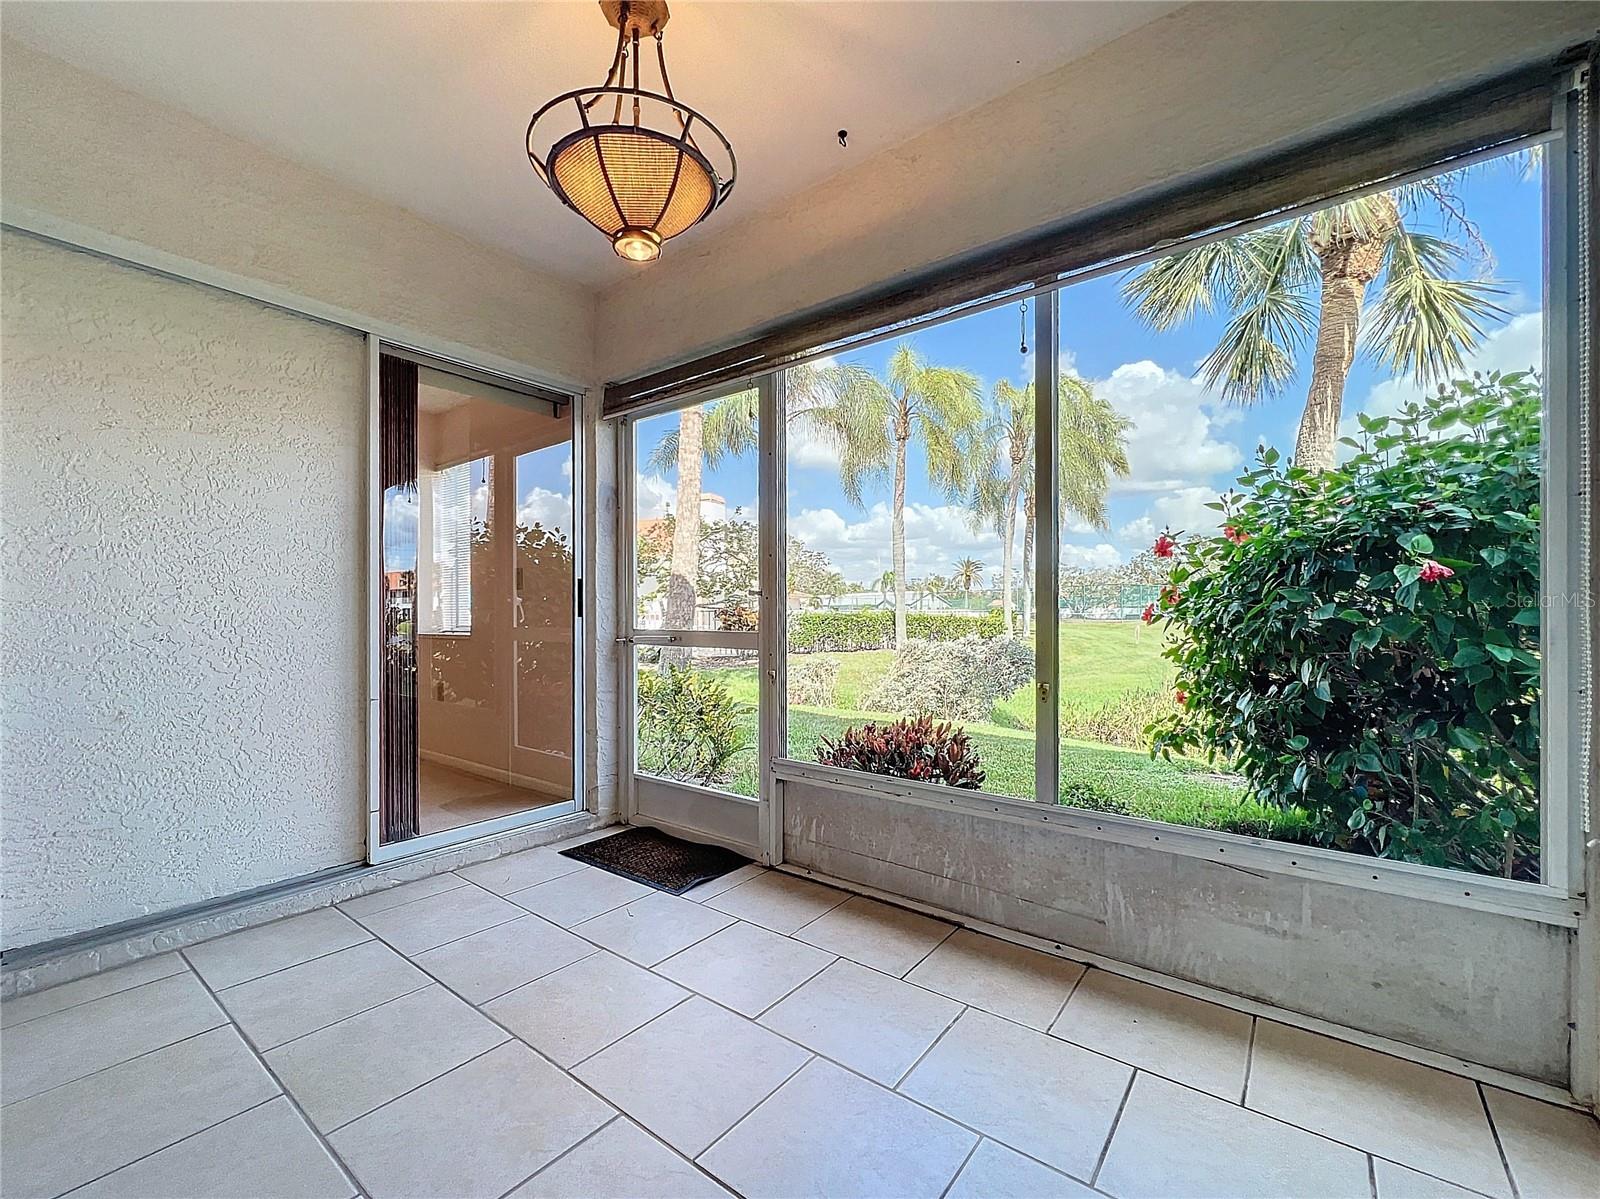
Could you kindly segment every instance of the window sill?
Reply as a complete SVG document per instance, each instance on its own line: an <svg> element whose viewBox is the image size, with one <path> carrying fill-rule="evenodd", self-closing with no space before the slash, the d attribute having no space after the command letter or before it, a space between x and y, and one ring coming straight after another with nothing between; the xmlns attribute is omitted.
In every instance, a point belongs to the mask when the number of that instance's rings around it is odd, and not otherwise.
<svg viewBox="0 0 1600 1199"><path fill-rule="evenodd" d="M1323 883L1356 887L1572 928L1587 911L1583 896L1566 896L1547 886L1466 874L1408 863L1350 855L1317 847L1295 845L1029 801L780 758L773 761L773 774L780 780L828 785L883 799L1059 828L1075 835Z"/></svg>

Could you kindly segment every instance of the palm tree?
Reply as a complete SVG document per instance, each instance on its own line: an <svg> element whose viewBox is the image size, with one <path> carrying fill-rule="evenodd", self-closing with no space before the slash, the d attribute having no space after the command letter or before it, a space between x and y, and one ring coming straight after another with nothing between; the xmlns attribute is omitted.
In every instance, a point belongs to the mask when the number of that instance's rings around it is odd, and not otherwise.
<svg viewBox="0 0 1600 1199"><path fill-rule="evenodd" d="M677 466L676 505L664 623L667 628L688 629L693 627L696 604L696 582L699 570L702 478L701 469L704 414L700 405L694 405L681 410L673 451ZM690 656L687 650L671 652L664 648L662 652L663 669L670 665L687 665Z"/></svg>
<svg viewBox="0 0 1600 1199"><path fill-rule="evenodd" d="M703 465L714 468L725 460L738 458L757 449L759 393L752 387L707 405L681 408L678 428L663 435L646 462L656 472L675 468L677 505L665 617L667 628L691 628L694 618L701 535L700 503ZM862 470L853 464L864 457L879 460L888 452L882 425L861 421L860 391L873 382L866 368L828 364L803 364L789 369L786 375L788 421L822 440L840 455L841 470Z"/></svg>
<svg viewBox="0 0 1600 1199"><path fill-rule="evenodd" d="M953 581L961 587L966 597L965 609L970 610L971 593L974 585L980 582L985 564L968 556L956 563L954 567Z"/></svg>
<svg viewBox="0 0 1600 1199"><path fill-rule="evenodd" d="M904 342L890 356L886 379L867 376L851 398L862 407L853 416L858 428L870 431L841 462L841 487L848 499L859 505L865 482L885 474L892 476L891 541L895 607L895 643L898 648L906 643L906 605L905 500L908 446L916 435L922 439L929 482L936 491L952 500L964 496L972 483L976 436L981 426L982 410L978 378L967 370L933 365Z"/></svg>
<svg viewBox="0 0 1600 1199"><path fill-rule="evenodd" d="M994 389L994 403L981 440L987 454L975 489L976 511L994 522L1003 542L1001 581L1003 618L1008 635L1013 629L1013 547L1019 510L1024 523L1022 559L1023 635L1031 633L1030 603L1032 580L1028 565L1033 559L1036 516L1035 493L1035 402L1033 385L1018 388L1003 379ZM1132 423L1094 393L1090 384L1077 376L1063 375L1058 381L1058 477L1061 523L1076 517L1103 529L1107 523L1106 499L1111 476L1124 477L1129 473L1125 436Z"/></svg>
<svg viewBox="0 0 1600 1199"><path fill-rule="evenodd" d="M1311 344L1311 379L1296 441L1295 464L1321 470L1333 464L1346 379L1359 347L1388 369L1428 382L1463 369L1465 355L1482 341L1485 320L1505 313L1488 298L1501 290L1491 282L1458 277L1470 253L1459 244L1406 227L1421 210L1440 212L1446 230L1460 235L1475 257L1487 261L1487 247L1462 211L1449 174L1345 202L1256 231L1205 244L1159 259L1128 277L1121 288L1136 314L1157 330L1168 330L1200 314L1222 309L1230 315L1217 344L1200 365L1201 378L1231 402L1247 406L1279 393L1296 373L1299 351ZM1364 314L1367 287L1382 276L1376 303Z"/></svg>
<svg viewBox="0 0 1600 1199"><path fill-rule="evenodd" d="M886 600L895 589L896 573L892 570L885 570L874 581L874 586Z"/></svg>

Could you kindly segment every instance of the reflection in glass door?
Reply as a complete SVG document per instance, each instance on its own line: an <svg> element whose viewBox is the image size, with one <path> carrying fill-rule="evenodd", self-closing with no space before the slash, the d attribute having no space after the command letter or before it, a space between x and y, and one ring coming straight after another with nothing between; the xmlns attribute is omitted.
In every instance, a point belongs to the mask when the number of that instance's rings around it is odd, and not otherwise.
<svg viewBox="0 0 1600 1199"><path fill-rule="evenodd" d="M384 355L380 364L383 582L378 835L381 844L442 836L472 826L475 834L570 810L576 793L574 740L576 607L571 406L547 396L527 395Z"/></svg>

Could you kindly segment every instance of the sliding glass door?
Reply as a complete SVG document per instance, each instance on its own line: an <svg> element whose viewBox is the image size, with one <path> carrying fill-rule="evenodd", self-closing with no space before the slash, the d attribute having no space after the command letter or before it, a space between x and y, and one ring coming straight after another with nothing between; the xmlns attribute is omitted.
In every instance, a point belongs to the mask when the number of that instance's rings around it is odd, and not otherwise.
<svg viewBox="0 0 1600 1199"><path fill-rule="evenodd" d="M382 583L376 843L384 856L449 842L573 810L577 790L575 748L577 593L572 410L565 398L456 374L385 352L379 361Z"/></svg>

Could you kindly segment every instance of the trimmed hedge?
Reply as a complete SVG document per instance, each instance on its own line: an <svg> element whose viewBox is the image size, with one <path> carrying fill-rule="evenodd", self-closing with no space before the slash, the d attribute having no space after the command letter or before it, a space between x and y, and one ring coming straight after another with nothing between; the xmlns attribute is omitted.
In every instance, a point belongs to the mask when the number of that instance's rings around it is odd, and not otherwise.
<svg viewBox="0 0 1600 1199"><path fill-rule="evenodd" d="M792 652L843 652L892 648L894 633L894 612L885 610L865 610L856 612L806 612L792 614L789 619L788 644ZM931 641L954 641L971 634L986 639L1002 636L1004 619L999 611L976 617L952 613L913 613L906 614L908 638Z"/></svg>

